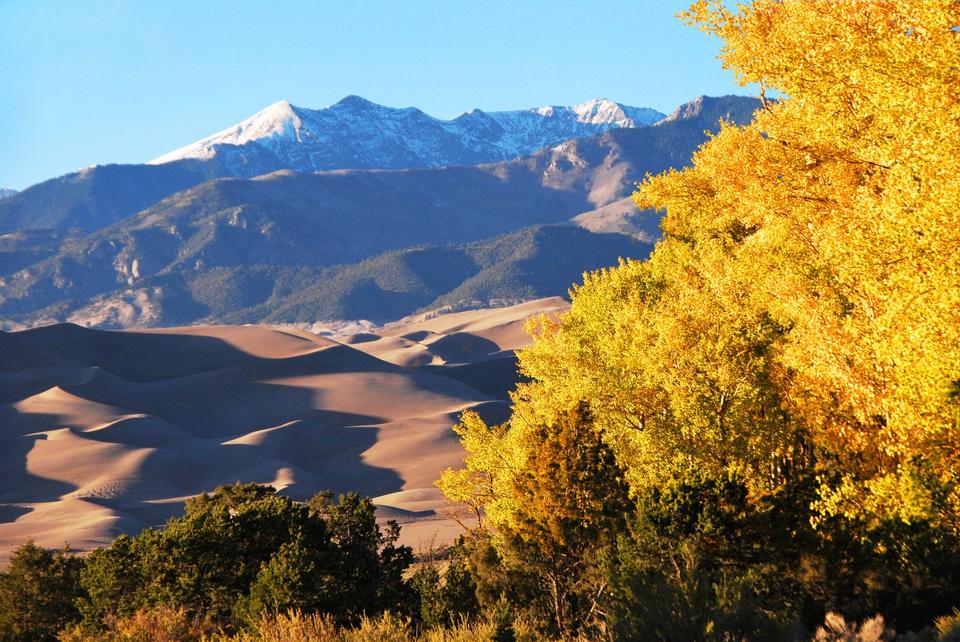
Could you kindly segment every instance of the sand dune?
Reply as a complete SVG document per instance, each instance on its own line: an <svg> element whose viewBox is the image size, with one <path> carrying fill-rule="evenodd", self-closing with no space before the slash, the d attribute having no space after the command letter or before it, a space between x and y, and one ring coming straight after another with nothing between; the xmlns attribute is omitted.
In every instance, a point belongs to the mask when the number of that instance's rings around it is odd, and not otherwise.
<svg viewBox="0 0 960 642"><path fill-rule="evenodd" d="M397 365L417 367L428 365L456 365L499 358L529 343L529 337L523 328L529 318L541 314L552 314L566 309L570 305L561 297L550 297L509 307L467 311L440 315L427 314L410 317L383 327L377 334L363 333L344 336L343 341L357 349Z"/></svg>
<svg viewBox="0 0 960 642"><path fill-rule="evenodd" d="M512 380L513 350L527 342L521 326L530 315L564 309L563 299L547 299L506 308L409 319L372 334L347 336L338 341L299 331L252 326L225 326L110 332L59 324L0 336L0 561L29 537L42 546L57 547L67 542L80 551L106 544L121 532L135 532L181 512L184 498L238 480L271 483L300 500L322 489L355 490L375 498L381 518L395 518L404 526L403 540L413 545L426 540L447 541L459 532L433 482L445 467L459 465L463 453L450 427L463 409L474 408L495 422L506 418L505 390Z"/></svg>
<svg viewBox="0 0 960 642"><path fill-rule="evenodd" d="M359 350L394 364L440 374L457 380L493 398L505 401L516 380L515 350L528 344L530 339L524 328L530 317L542 314L553 315L568 308L570 303L559 297L550 297L508 307L477 310L439 315L426 314L410 317L384 327L376 334L367 332L343 336L344 342Z"/></svg>

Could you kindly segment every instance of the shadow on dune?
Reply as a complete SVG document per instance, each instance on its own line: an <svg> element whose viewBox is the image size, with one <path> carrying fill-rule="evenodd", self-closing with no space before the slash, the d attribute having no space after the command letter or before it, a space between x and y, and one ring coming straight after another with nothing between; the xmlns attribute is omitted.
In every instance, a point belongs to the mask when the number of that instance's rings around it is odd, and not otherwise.
<svg viewBox="0 0 960 642"><path fill-rule="evenodd" d="M428 365L421 367L425 371L430 372L457 380L495 399L508 401L510 392L521 382L528 380L517 371L518 359L511 351L507 356L492 358L472 363L436 366Z"/></svg>
<svg viewBox="0 0 960 642"><path fill-rule="evenodd" d="M78 487L73 484L32 474L27 467L27 456L38 440L46 439L46 435L23 434L17 430L20 413L10 405L0 405L0 523L11 522L32 509L19 506L10 506L14 504L56 501L64 495L75 491ZM54 416L48 416L51 427L56 427Z"/></svg>
<svg viewBox="0 0 960 642"><path fill-rule="evenodd" d="M484 359L501 352L500 347L494 342L486 338L471 334L458 332L444 336L428 344L430 352L440 357L448 363L467 363Z"/></svg>
<svg viewBox="0 0 960 642"><path fill-rule="evenodd" d="M480 415L484 422L491 426L504 423L509 419L512 413L510 404L499 401L491 401L485 403L479 404L472 409Z"/></svg>
<svg viewBox="0 0 960 642"><path fill-rule="evenodd" d="M70 323L40 327L8 335L28 349L54 354L74 362L101 368L129 382L138 383L167 380L238 365L257 358L215 337L189 335L94 330Z"/></svg>
<svg viewBox="0 0 960 642"><path fill-rule="evenodd" d="M15 504L0 504L0 523L5 523L12 522L24 515L30 513L32 509L26 506Z"/></svg>

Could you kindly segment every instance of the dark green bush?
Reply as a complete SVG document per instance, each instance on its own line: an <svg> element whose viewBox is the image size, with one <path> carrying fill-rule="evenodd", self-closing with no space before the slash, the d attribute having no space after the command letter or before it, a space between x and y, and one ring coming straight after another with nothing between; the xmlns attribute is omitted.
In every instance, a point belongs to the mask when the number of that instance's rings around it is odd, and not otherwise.
<svg viewBox="0 0 960 642"><path fill-rule="evenodd" d="M81 595L80 576L83 560L71 554L68 547L58 551L46 550L29 542L16 550L10 560L8 569L0 574L0 642L20 642L54 640L60 630L80 618L74 602Z"/></svg>
<svg viewBox="0 0 960 642"><path fill-rule="evenodd" d="M399 528L389 523L384 531L376 524L373 503L354 494L345 494L335 503L330 493L322 493L305 505L279 495L270 487L239 483L187 501L184 516L170 520L163 529L147 530L134 537L121 536L109 547L92 553L81 577L88 594L78 602L85 626L95 629L104 627L113 619L132 616L137 611L161 606L184 610L190 616L230 628L258 620L263 616L292 609L329 614L339 623L355 623L364 615L388 611L405 612L413 602L412 591L402 575L413 559L409 548L395 545Z"/></svg>

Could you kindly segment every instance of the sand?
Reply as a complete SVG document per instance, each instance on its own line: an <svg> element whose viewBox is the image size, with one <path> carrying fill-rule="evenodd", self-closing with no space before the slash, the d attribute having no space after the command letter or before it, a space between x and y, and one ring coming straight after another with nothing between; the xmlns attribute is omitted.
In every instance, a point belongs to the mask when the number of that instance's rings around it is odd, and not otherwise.
<svg viewBox="0 0 960 642"><path fill-rule="evenodd" d="M380 519L396 519L402 526L402 542L416 547L452 541L462 530L463 512L448 504L433 484L444 468L461 466L463 452L451 428L461 411L475 409L491 421L503 421L509 411L506 393L513 381L513 351L530 341L522 326L533 314L558 312L568 305L560 298L550 298L511 307L408 319L372 332L328 339L302 331L254 326L213 326L113 332L62 324L0 335L0 565L28 538L45 547L69 546L82 552L106 545L121 533L135 533L180 513L185 498L237 480L272 484L292 497L304 500L320 490L356 491L374 498Z"/></svg>

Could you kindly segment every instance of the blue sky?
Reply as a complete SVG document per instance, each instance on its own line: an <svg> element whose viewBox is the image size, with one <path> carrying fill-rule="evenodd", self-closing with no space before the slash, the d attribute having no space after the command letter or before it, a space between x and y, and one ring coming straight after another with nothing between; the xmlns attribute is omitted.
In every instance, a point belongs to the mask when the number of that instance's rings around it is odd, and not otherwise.
<svg viewBox="0 0 960 642"><path fill-rule="evenodd" d="M0 60L4 61L0 113L4 133L0 148L0 186L19 188L92 164L142 162L233 124L281 98L306 107L324 107L351 93L394 107L417 106L433 116L448 118L473 107L489 110L524 108L546 104L571 104L599 96L667 112L699 94L747 93L717 61L718 42L672 17L688 3L663 0L552 2L524 1L348 1L82 0L0 0Z"/></svg>

